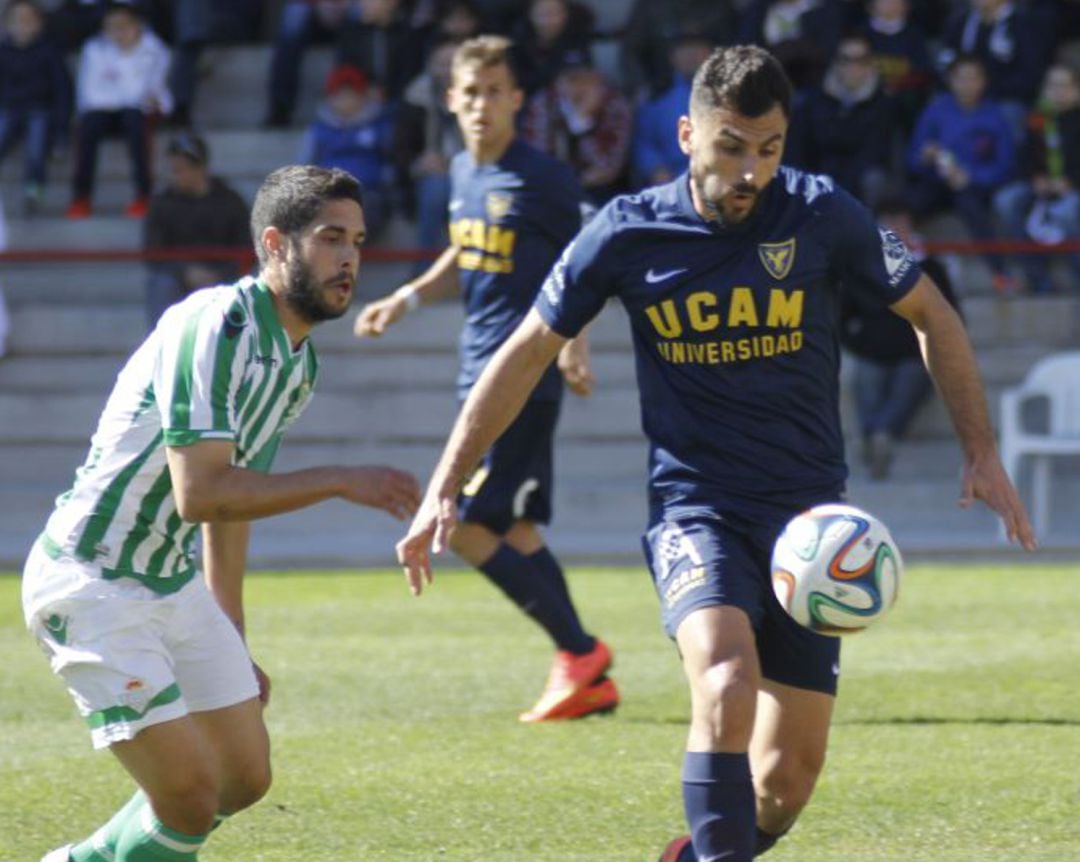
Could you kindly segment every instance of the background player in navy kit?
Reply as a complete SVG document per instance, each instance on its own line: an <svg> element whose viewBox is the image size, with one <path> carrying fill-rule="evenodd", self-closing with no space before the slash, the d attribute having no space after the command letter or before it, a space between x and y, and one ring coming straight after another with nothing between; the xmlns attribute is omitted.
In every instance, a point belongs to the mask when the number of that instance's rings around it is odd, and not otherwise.
<svg viewBox="0 0 1080 862"><path fill-rule="evenodd" d="M633 196L616 197L583 229L552 270L528 316L488 365L469 395L408 534L397 549L414 592L431 578L429 549L440 550L454 521L453 495L490 441L510 422L553 356L615 294L628 312L634 341L644 430L650 441L650 525L643 540L668 632L677 642L691 690L692 715L683 771L683 800L692 835L671 842L661 860L748 860L768 849L795 821L822 770L839 669L839 641L812 633L789 620L772 595L768 567L772 543L787 518L807 506L841 497L847 473L839 418L836 307L841 289L889 306L916 327L930 369L950 411L964 454L962 506L980 498L1001 515L1010 538L1031 550L1034 542L1028 518L1000 464L972 349L957 315L894 234L879 230L866 208L826 179L779 166L789 119L790 85L776 59L758 47L738 46L717 50L695 75L688 116L679 118L678 137L691 162L688 175Z"/></svg>
<svg viewBox="0 0 1080 862"><path fill-rule="evenodd" d="M529 147L515 136L514 119L524 100L508 60L511 43L502 37L481 36L459 46L452 63L449 99L467 146L451 163L450 246L424 274L360 311L354 328L358 336L377 336L413 307L462 292L467 318L460 342L459 396L464 399L492 355L524 317L550 267L581 225L582 192L569 167ZM576 394L588 395L592 382L584 339L576 339L560 351L557 366L547 365L520 417L491 448L459 498L460 520L449 541L455 552L486 575L549 633L558 650L546 687L535 707L520 716L523 721L572 718L612 708L619 702L616 686L605 674L612 661L609 647L583 630L560 567L535 525L548 523L551 517L553 437L562 393L562 377Z"/></svg>

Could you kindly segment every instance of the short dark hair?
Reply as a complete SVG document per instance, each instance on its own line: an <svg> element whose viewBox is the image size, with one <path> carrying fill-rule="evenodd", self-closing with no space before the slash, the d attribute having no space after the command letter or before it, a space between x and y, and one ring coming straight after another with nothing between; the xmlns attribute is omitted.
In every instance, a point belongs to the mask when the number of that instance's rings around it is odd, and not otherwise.
<svg viewBox="0 0 1080 862"><path fill-rule="evenodd" d="M691 109L710 111L725 107L747 117L758 117L768 112L775 106L779 106L787 118L791 115L792 87L787 75L779 61L765 49L755 45L739 45L717 48L699 68L693 79L690 101Z"/></svg>
<svg viewBox="0 0 1080 862"><path fill-rule="evenodd" d="M298 234L312 222L325 203L332 200L348 199L363 205L361 185L353 175L339 168L324 168L311 165L290 165L275 170L267 176L256 194L251 216L251 229L255 249L261 265L268 263L267 251L262 247L261 237L264 230L271 226L288 235Z"/></svg>
<svg viewBox="0 0 1080 862"><path fill-rule="evenodd" d="M166 153L171 156L183 156L194 164L205 166L209 160L209 152L205 140L190 130L183 130L178 133L168 142Z"/></svg>

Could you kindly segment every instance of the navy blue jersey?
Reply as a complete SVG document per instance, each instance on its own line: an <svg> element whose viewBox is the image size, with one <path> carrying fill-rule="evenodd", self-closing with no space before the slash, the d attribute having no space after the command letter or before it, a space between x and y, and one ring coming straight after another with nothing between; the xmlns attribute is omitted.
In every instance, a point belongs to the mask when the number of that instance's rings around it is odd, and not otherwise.
<svg viewBox="0 0 1080 862"><path fill-rule="evenodd" d="M756 211L742 223L724 228L701 218L693 208L688 177L612 201L585 227L553 268L535 304L541 316L559 334L572 338L602 307L606 299L617 295L628 312L634 342L643 428L650 442L650 502L653 514L678 517L705 511L736 515L819 502L822 492L842 487L847 475L839 413L838 291L856 291L863 301L889 305L906 295L919 276L918 266L896 235L878 228L867 209L828 179L784 167L763 192Z"/></svg>
<svg viewBox="0 0 1080 862"><path fill-rule="evenodd" d="M467 318L460 339L461 368L458 380L459 394L463 398L490 358L528 312L546 274L581 226L582 191L570 167L516 139L496 163L478 164L466 150L456 155L451 164L450 239L460 250L457 262ZM561 395L561 377L553 364L539 384L533 398L554 400Z"/></svg>

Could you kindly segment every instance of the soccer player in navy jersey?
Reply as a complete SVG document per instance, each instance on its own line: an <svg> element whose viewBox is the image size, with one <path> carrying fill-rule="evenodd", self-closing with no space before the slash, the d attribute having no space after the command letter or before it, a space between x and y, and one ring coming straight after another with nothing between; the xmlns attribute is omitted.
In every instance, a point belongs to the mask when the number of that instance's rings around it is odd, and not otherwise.
<svg viewBox="0 0 1080 862"><path fill-rule="evenodd" d="M354 329L358 336L378 336L412 308L461 292L467 317L460 341L459 396L464 399L491 357L528 312L547 272L582 224L583 193L570 168L517 139L514 119L524 100L509 60L511 43L503 37L481 36L461 44L452 60L449 105L457 118L467 148L451 162L450 246L422 275L359 311ZM574 718L615 708L619 694L607 671L612 661L610 649L584 629L573 603L560 564L548 548L537 526L551 519L553 440L564 380L576 394L588 395L592 384L584 338L570 341L559 353L557 365L547 364L517 420L489 447L483 462L460 489L458 521L448 540L455 553L482 572L549 634L557 650L545 689L535 706L519 717L527 722Z"/></svg>
<svg viewBox="0 0 1080 862"><path fill-rule="evenodd" d="M1028 517L1000 463L972 348L957 314L893 233L879 229L866 209L827 179L780 166L789 119L791 88L780 64L761 47L737 46L716 50L693 79L688 115L679 118L678 140L690 159L689 171L671 183L614 199L582 230L551 271L529 315L487 366L468 397L408 534L396 547L413 591L431 580L430 550L440 550L454 522L453 497L482 452L516 414L550 360L612 296L618 296L628 313L635 349L644 430L650 442L650 523L642 541L659 596L666 630L678 646L691 691L692 713L683 770L683 798L691 833L670 843L660 859L745 862L767 850L788 830L807 801L823 764L839 669L839 641L804 630L789 619L772 595L768 566L773 542L788 518L806 507L842 498L846 476L838 405L837 298L842 290L888 306L915 326L930 370L950 411L964 455L961 506L980 498L1002 517L1009 537L1030 550L1035 545Z"/></svg>

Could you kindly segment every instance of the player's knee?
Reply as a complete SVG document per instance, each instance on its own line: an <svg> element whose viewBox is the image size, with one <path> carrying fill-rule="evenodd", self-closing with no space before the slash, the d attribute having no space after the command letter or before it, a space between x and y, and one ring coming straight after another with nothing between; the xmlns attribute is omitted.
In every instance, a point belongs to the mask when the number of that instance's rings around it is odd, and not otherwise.
<svg viewBox="0 0 1080 862"><path fill-rule="evenodd" d="M165 782L148 792L152 808L157 816L165 825L184 833L193 835L204 834L210 830L220 807L220 786L212 770L196 764L181 773L175 773Z"/></svg>
<svg viewBox="0 0 1080 862"><path fill-rule="evenodd" d="M757 693L756 680L737 663L729 662L709 667L695 682L695 718L706 723L714 739L718 742L740 745L748 742L753 725Z"/></svg>
<svg viewBox="0 0 1080 862"><path fill-rule="evenodd" d="M757 795L762 803L759 807L767 821L761 824L768 832L780 832L789 828L810 799L823 765L823 757L793 754L782 757L770 768L755 777L755 787Z"/></svg>
<svg viewBox="0 0 1080 862"><path fill-rule="evenodd" d="M252 806L262 799L269 791L272 781L272 773L269 762L263 762L250 765L232 779L222 793L220 813L232 814Z"/></svg>

